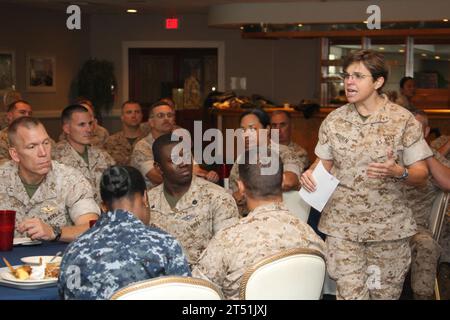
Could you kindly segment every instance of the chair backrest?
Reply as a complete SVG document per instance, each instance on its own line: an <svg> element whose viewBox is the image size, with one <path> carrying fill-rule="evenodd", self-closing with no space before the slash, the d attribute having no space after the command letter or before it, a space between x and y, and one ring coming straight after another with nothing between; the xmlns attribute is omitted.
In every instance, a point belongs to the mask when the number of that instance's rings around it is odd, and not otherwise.
<svg viewBox="0 0 450 320"><path fill-rule="evenodd" d="M287 192L283 192L283 202L284 204L289 210L293 215L297 217L304 222L307 223L311 207L301 198L298 192L299 191L289 191Z"/></svg>
<svg viewBox="0 0 450 320"><path fill-rule="evenodd" d="M166 277L159 277L134 283L117 291L117 292L112 295L111 300L223 300L223 294L217 286L211 282L203 279L189 277L173 276L168 276Z"/></svg>
<svg viewBox="0 0 450 320"><path fill-rule="evenodd" d="M449 192L439 191L439 193L435 199L433 205L430 215L429 220L430 231L432 232L433 238L437 241L439 240L446 213L449 200Z"/></svg>
<svg viewBox="0 0 450 320"><path fill-rule="evenodd" d="M240 286L240 298L247 300L316 300L320 299L324 282L326 268L324 256L318 251L312 249L302 248L296 248L294 249L286 250L271 256L267 257L250 267L244 274Z"/></svg>

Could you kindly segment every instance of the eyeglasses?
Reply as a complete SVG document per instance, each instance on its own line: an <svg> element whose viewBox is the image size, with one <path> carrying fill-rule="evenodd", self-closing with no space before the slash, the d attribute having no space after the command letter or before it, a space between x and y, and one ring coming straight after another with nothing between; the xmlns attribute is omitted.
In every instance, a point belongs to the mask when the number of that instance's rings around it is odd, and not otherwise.
<svg viewBox="0 0 450 320"><path fill-rule="evenodd" d="M151 117L155 117L159 119L162 119L166 117L169 119L170 119L174 118L175 114L171 112L167 113L160 112L162 113L157 113L151 116Z"/></svg>
<svg viewBox="0 0 450 320"><path fill-rule="evenodd" d="M351 74L344 72L343 72L339 74L339 75L342 80L347 80L351 78L354 80L359 81L360 81L367 77L372 77L372 75L367 75L357 72L355 72Z"/></svg>

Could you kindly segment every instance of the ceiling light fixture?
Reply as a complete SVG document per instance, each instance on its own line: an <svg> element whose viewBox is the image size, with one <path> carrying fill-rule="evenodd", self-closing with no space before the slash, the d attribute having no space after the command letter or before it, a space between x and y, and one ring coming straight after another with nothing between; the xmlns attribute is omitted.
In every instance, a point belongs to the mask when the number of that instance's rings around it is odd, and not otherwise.
<svg viewBox="0 0 450 320"><path fill-rule="evenodd" d="M130 13L137 13L137 10L135 9L127 9L127 11L125 12Z"/></svg>
<svg viewBox="0 0 450 320"><path fill-rule="evenodd" d="M379 47L379 50L385 50L385 48L383 47Z"/></svg>
<svg viewBox="0 0 450 320"><path fill-rule="evenodd" d="M435 56L435 59L440 59L440 56Z"/></svg>
<svg viewBox="0 0 450 320"><path fill-rule="evenodd" d="M443 22L448 22L449 20L450 19L445 19L447 18L443 19Z"/></svg>
<svg viewBox="0 0 450 320"><path fill-rule="evenodd" d="M302 27L304 25L302 24L298 24L298 27Z"/></svg>

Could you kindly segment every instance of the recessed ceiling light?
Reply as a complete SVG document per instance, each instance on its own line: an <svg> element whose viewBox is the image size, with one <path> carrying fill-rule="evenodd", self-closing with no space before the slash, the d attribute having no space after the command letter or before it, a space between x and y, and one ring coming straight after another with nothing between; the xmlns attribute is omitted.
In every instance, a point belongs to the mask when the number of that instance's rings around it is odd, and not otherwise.
<svg viewBox="0 0 450 320"><path fill-rule="evenodd" d="M303 25L302 24L298 24L298 27L302 27Z"/></svg>
<svg viewBox="0 0 450 320"><path fill-rule="evenodd" d="M127 9L127 13L137 13L137 10L135 9Z"/></svg>
<svg viewBox="0 0 450 320"><path fill-rule="evenodd" d="M440 59L440 56L435 56L435 59Z"/></svg>
<svg viewBox="0 0 450 320"><path fill-rule="evenodd" d="M240 30L244 30L244 27L242 26L241 25Z"/></svg>
<svg viewBox="0 0 450 320"><path fill-rule="evenodd" d="M403 49L399 49L400 54L401 53L405 52L405 50Z"/></svg>
<svg viewBox="0 0 450 320"><path fill-rule="evenodd" d="M421 55L422 57L426 57L428 55L426 53L422 53Z"/></svg>
<svg viewBox="0 0 450 320"><path fill-rule="evenodd" d="M445 19L447 18L443 19L443 22L448 22L449 20L450 19Z"/></svg>
<svg viewBox="0 0 450 320"><path fill-rule="evenodd" d="M383 47L379 47L379 50L385 50L385 48Z"/></svg>

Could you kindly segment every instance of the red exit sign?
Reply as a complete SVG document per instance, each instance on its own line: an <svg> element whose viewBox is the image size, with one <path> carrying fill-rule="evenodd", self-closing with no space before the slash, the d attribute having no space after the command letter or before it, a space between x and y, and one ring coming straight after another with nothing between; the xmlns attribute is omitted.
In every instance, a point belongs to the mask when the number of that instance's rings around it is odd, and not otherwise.
<svg viewBox="0 0 450 320"><path fill-rule="evenodd" d="M166 29L178 29L179 21L177 18L170 18L166 19L166 26L165 24Z"/></svg>

